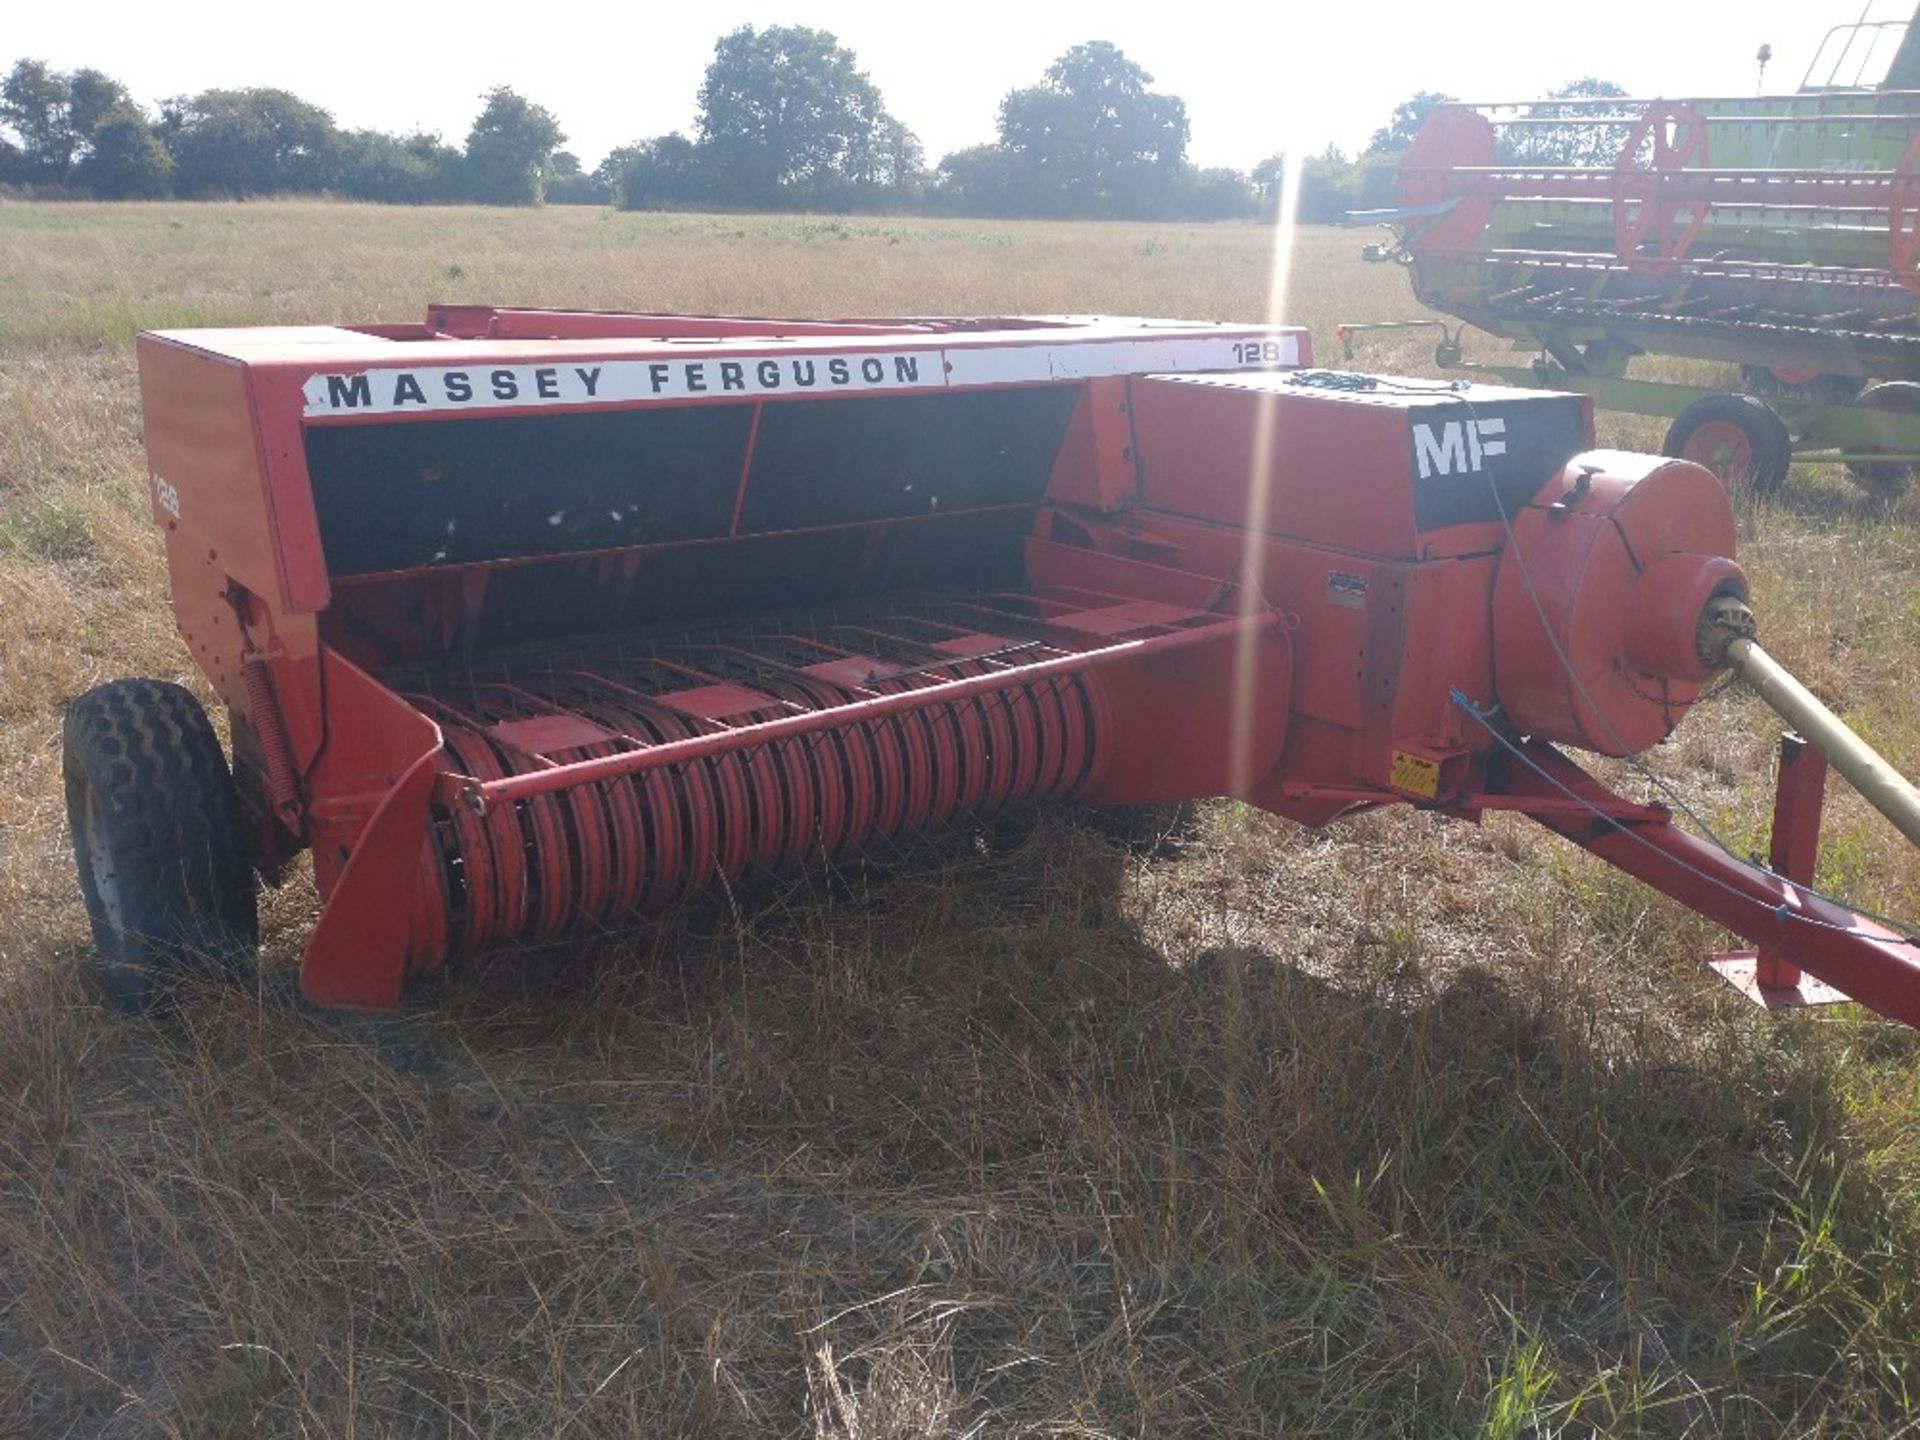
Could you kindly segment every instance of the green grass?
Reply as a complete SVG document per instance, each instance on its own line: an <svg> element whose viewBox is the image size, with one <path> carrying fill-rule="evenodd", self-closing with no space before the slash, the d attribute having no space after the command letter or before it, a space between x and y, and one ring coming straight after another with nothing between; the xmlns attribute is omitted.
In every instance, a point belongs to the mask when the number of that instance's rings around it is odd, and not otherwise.
<svg viewBox="0 0 1920 1440"><path fill-rule="evenodd" d="M81 560L93 553L93 538L85 516L78 508L61 500L41 498L30 502L15 515L0 517L0 550L11 550L25 557L57 563Z"/></svg>
<svg viewBox="0 0 1920 1440"><path fill-rule="evenodd" d="M315 908L304 874L268 897L260 989L198 993L168 1022L130 1022L101 1010L77 979L87 943L61 817L58 732L65 699L114 674L198 679L174 632L148 503L129 339L146 325L408 320L434 299L766 313L1134 313L1266 318L1271 257L1263 229L282 205L0 205L0 1096L0 1433L165 1435L1084 1435L1887 1437L1920 1431L1920 1036L1854 1010L1769 1018L1746 1009L1697 963L1726 936L1512 816L1476 828L1400 813L1310 833L1234 803L1130 825L1051 815L1012 850L960 836L562 950L488 958L394 1021L319 1018L290 1001L290 970ZM1741 502L1742 549L1768 645L1913 773L1920 768L1916 501L1874 502L1831 473L1797 471L1777 499ZM1764 838L1776 724L1733 692L1707 702L1648 762L1742 840ZM1328 360L1336 320L1415 317L1402 272L1358 262L1358 232L1303 232L1282 316L1312 327ZM1920 914L1916 854L1836 781L1820 876L1878 909ZM1431 340L1400 334L1362 350L1368 368L1429 372ZM1603 441L1657 446L1657 422L1603 416Z"/></svg>

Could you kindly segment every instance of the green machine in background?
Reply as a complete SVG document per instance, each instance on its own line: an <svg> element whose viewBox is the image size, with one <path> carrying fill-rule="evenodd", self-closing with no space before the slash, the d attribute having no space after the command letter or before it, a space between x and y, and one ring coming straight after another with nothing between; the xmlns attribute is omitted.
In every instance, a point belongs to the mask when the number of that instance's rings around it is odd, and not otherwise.
<svg viewBox="0 0 1920 1440"><path fill-rule="evenodd" d="M1523 384L1589 392L1602 408L1673 418L1665 447L1754 489L1777 487L1792 460L1837 461L1873 492L1897 495L1920 462L1920 24L1865 21L1830 32L1798 94L1681 100L1574 99L1498 104L1445 104L1434 110L1400 163L1400 207L1351 217L1390 225L1393 242L1368 248L1369 258L1406 264L1419 302L1455 320L1341 325L1338 338L1349 353L1359 332L1429 324L1441 330L1437 362ZM1644 354L1738 363L1743 394L1631 377L1628 363ZM1536 353L1528 365L1467 365L1462 356L1462 327L1471 325ZM1853 83L1884 62L1882 84Z"/></svg>

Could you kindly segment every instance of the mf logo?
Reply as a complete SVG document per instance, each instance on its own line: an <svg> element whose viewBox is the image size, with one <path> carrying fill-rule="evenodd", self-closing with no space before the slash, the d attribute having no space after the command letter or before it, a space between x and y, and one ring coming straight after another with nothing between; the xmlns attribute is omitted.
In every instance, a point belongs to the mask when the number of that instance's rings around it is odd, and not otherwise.
<svg viewBox="0 0 1920 1440"><path fill-rule="evenodd" d="M1417 423L1413 426L1414 450L1419 478L1481 471L1487 458L1504 455L1506 423L1503 418L1492 417L1482 419L1450 421L1437 425Z"/></svg>

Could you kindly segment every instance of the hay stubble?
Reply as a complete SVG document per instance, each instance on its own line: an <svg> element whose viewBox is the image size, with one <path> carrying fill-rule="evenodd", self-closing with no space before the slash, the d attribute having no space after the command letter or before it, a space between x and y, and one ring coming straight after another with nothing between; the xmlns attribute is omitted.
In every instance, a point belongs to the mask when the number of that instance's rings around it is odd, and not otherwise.
<svg viewBox="0 0 1920 1440"><path fill-rule="evenodd" d="M1913 1420L1919 1050L1909 1032L1858 1015L1761 1021L1694 968L1710 927L1515 820L1468 828L1389 814L1316 835L1225 802L1133 824L1049 816L1011 847L964 833L572 948L483 962L400 1020L342 1023L290 1005L286 973L314 907L304 878L271 897L261 991L204 993L166 1024L105 1014L75 979L86 938L59 815L57 733L64 699L114 674L196 680L171 628L157 542L148 524L129 339L147 325L407 319L433 300L809 314L1037 311L1264 317L1268 233L1254 228L413 210L296 204L0 207L0 1432L24 1434L818 1435L1891 1435ZM1912 499L1887 509L1812 471L1741 522L1770 643L1913 772L1920 764L1909 678L1920 643ZM1732 694L1709 703L1652 761L1746 843L1764 836L1773 726ZM1306 233L1289 310L1328 350L1333 321L1414 315L1398 271L1359 265L1354 233ZM1825 877L1879 908L1920 912L1914 855L1844 792L1835 797ZM1425 340L1404 335L1372 352L1373 368L1423 371ZM1608 420L1615 443L1657 443L1649 424Z"/></svg>

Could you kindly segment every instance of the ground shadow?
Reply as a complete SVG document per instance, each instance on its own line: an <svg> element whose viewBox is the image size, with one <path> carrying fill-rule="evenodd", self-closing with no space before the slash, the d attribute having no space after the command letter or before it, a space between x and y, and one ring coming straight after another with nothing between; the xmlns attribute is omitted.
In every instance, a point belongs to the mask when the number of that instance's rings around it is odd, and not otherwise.
<svg viewBox="0 0 1920 1440"><path fill-rule="evenodd" d="M107 1018L54 969L22 977L12 1023L41 1032L0 1065L7 1094L25 1094L0 1160L8 1303L0 1311L0 1413L30 1428L81 1417L104 1434L332 1427L372 1414L393 1432L801 1434L830 1383L993 1430L1068 1425L1116 1433L1472 1434L1505 1385L1541 1418L1585 1387L1584 1418L1620 1433L1776 1433L1791 1419L1863 1426L1893 1415L1837 1278L1889 1235L1893 1206L1861 1168L1839 1169L1840 1102L1830 1068L1780 1052L1595 1034L1589 1014L1492 967L1457 970L1430 987L1312 974L1270 946L1219 947L1171 964L1128 904L1126 878L1143 853L1091 826L1045 820L1011 849L951 836L887 862L702 905L572 950L492 957L394 1020L312 1017L271 985L250 997L208 990L156 1023ZM1768 1311L1764 1293L1786 1263L1836 1276L1824 1302Z"/></svg>

